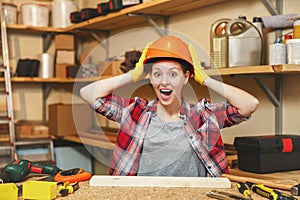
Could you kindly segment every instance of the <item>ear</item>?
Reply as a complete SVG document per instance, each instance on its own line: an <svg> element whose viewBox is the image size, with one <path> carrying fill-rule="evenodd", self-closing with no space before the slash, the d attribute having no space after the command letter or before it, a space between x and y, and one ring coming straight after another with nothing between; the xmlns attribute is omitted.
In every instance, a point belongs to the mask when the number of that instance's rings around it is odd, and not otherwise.
<svg viewBox="0 0 300 200"><path fill-rule="evenodd" d="M191 75L190 71L188 69L184 74L185 77L184 84L187 84L189 79Z"/></svg>

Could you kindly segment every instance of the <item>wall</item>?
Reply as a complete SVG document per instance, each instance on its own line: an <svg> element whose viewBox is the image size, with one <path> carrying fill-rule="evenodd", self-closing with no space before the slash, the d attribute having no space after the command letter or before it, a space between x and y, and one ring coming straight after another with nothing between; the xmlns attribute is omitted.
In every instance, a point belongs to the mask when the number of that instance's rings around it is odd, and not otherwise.
<svg viewBox="0 0 300 200"><path fill-rule="evenodd" d="M177 32L185 37L189 37L195 40L204 50L200 56L202 60L209 58L210 40L210 25L219 18L237 18L238 15L245 15L249 21L254 17L259 16L270 16L269 12L260 0L245 1L241 0L232 0L225 3L183 13L170 17L169 29ZM250 120L234 127L223 129L222 132L224 142L228 143L232 143L235 136L250 135L255 135L274 134L275 128L275 118L274 107L260 88L251 76L235 76L231 77L225 76L223 81L245 90L256 96L260 101L260 107L253 115ZM297 102L299 94L297 84L299 75L287 75L283 77L283 89L284 93L283 104L283 133L300 133L296 115L296 113L300 111L300 107ZM159 37L155 31L150 33L143 32L144 29L136 29L149 26L149 24L145 23L138 26L127 27L123 29L111 32L112 39L110 46L111 49L110 56L117 55L124 49L132 50L138 47L144 47L137 44L153 40L152 38ZM300 5L300 2L296 0L284 1L283 14L297 13L299 12L296 5ZM263 76L259 78L274 92L274 78ZM209 92L199 86L196 92L198 97L211 97ZM271 31L270 33L266 33L265 36L267 38L266 45L270 44L274 39L275 34ZM120 42L120 38L125 38L131 43ZM135 92L140 96L145 94L145 89L140 89L144 92ZM155 21L162 27L162 23L159 19ZM284 33L292 31L289 29L283 31ZM271 2L275 5L275 1Z"/></svg>
<svg viewBox="0 0 300 200"><path fill-rule="evenodd" d="M249 1L239 0L230 0L228 2L183 13L170 17L170 21L169 28L190 37L202 46L204 54L209 55L209 43L210 25L216 20L224 17L231 18L235 18L239 15L245 15L250 20L255 16L269 16L270 14L265 7L261 0L253 0ZM235 136L240 135L253 135L270 134L274 133L274 107L256 83L251 76L236 76L232 77L224 77L223 81L239 87L255 95L260 101L260 106L258 110L249 121L237 126L222 130L224 142L228 143L232 143ZM15 114L17 119L41 120L42 116L42 93L41 84L17 83L14 87L14 100ZM286 75L284 78L283 93L284 91L283 108L283 133L300 133L297 115L300 110L299 102L300 94L298 87L299 81L299 75ZM12 62L15 67L17 57L35 57L42 52L42 39L33 35L24 35L20 34L11 39L14 41L12 48ZM131 50L137 48L142 48L146 43L145 39L150 40L159 36L152 30L150 38L143 37L144 31L138 29L139 33L133 32L129 38L115 44L111 44L111 56L123 53L126 50ZM72 102L72 86L67 84L63 87L57 84L53 84L52 92L47 100L47 104L58 102L68 103ZM300 5L299 0L285 0L284 3L283 13L299 13L298 9ZM80 38L84 43L82 46L84 52L91 52L98 43L90 37ZM211 96L205 89L196 85L197 91L197 97ZM272 78L262 76L262 80L274 91L274 82ZM79 1L78 5L82 7L94 5L99 2L91 1ZM116 38L126 29L112 31L110 35ZM142 89L136 89L135 95L144 95L145 91ZM138 26L130 27L126 28L133 29L137 27L145 27L150 25L144 23ZM268 34L269 40L272 42L273 32ZM27 1L23 0L14 2L22 3ZM156 22L161 26L162 24L160 20ZM53 51L53 46L51 46L49 51ZM133 33L135 37L130 38ZM80 97L76 100L80 101Z"/></svg>
<svg viewBox="0 0 300 200"><path fill-rule="evenodd" d="M269 16L270 14L263 4L261 0L241 1L233 0L226 3L189 12L177 15L171 18L170 23L170 28L183 32L196 40L209 52L209 27L216 19L223 18L235 18L239 15L245 15L249 21L256 16ZM270 134L274 133L274 107L250 76L245 76L224 77L224 82L237 86L255 95L260 101L260 106L256 113L255 112L249 121L238 126L222 130L224 142L232 143L234 136L241 135L253 135ZM299 126L297 122L297 118L295 114L300 111L300 106L297 100L299 95L299 90L297 86L299 83L299 75L288 75L284 77L283 90L284 94L283 101L283 133L300 133ZM296 0L290 0L286 1L283 1L283 14L299 13L300 2ZM272 90L274 83L272 78L264 78L262 79ZM274 32L267 34L270 43L274 40ZM291 30L286 30L283 32L288 32Z"/></svg>

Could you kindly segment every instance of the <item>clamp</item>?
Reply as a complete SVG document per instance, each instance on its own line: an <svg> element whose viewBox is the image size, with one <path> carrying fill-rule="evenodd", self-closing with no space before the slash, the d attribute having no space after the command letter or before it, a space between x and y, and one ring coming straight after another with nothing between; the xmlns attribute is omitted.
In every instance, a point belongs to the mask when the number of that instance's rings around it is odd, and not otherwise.
<svg viewBox="0 0 300 200"><path fill-rule="evenodd" d="M74 193L79 187L79 183L77 182L71 184L68 182L64 182L62 186L59 186L58 190L59 194L63 195L61 196L66 196L66 195Z"/></svg>

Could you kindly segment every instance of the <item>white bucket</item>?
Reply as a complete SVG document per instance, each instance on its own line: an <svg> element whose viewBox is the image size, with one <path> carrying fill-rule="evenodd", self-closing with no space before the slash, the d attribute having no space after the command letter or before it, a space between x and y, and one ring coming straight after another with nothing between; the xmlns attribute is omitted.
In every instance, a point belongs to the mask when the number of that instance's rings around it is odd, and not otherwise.
<svg viewBox="0 0 300 200"><path fill-rule="evenodd" d="M70 14L73 12L77 11L77 9L73 0L54 0L52 3L52 26L55 27L65 28L66 27L72 25L71 21L70 20Z"/></svg>
<svg viewBox="0 0 300 200"><path fill-rule="evenodd" d="M4 3L3 1L2 5L3 13L5 17L5 20L6 24L17 24L17 6L15 4L9 3Z"/></svg>
<svg viewBox="0 0 300 200"><path fill-rule="evenodd" d="M45 27L49 26L49 9L47 5L30 3L26 3L21 5L22 19L24 25L34 26Z"/></svg>

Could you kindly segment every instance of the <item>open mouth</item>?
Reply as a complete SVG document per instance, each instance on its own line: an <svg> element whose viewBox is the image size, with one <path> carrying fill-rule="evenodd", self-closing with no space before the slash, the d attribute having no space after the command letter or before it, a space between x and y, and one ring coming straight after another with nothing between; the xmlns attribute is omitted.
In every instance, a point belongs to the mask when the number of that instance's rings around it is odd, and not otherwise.
<svg viewBox="0 0 300 200"><path fill-rule="evenodd" d="M168 96L171 95L172 91L173 90L167 89L160 89L161 94L166 95L164 96Z"/></svg>

